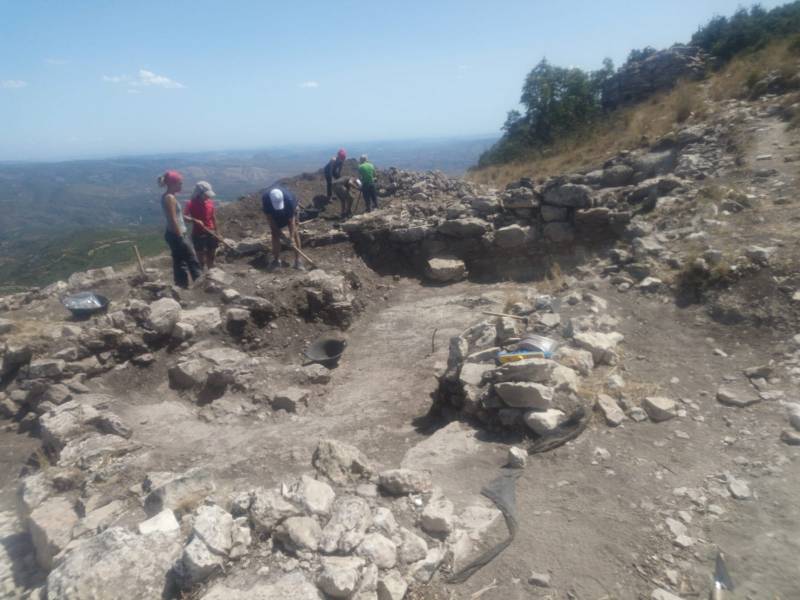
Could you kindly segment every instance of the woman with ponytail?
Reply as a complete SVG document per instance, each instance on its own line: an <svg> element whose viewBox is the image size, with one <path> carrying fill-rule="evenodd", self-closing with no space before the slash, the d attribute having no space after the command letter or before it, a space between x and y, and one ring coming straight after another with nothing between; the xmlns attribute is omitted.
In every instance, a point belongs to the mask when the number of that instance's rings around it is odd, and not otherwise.
<svg viewBox="0 0 800 600"><path fill-rule="evenodd" d="M186 238L187 229L184 220L182 208L175 195L182 190L182 176L176 171L168 171L158 178L158 185L167 188L161 199L161 203L166 219L166 226L165 239L170 248L173 261L173 272L175 285L187 289L189 285L189 275L194 281L200 277L201 271L194 249Z"/></svg>

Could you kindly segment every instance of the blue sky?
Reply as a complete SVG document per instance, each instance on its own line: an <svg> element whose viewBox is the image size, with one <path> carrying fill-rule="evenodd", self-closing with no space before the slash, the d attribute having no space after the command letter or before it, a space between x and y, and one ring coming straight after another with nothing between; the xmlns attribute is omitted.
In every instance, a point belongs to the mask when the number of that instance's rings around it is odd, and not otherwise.
<svg viewBox="0 0 800 600"><path fill-rule="evenodd" d="M714 14L730 14L742 3L725 0L618 1L614 0L508 0L500 3L483 0L411 0L386 2L213 0L174 1L0 0L0 160L36 160L312 144L497 133L508 110L516 106L524 76L544 56L558 65L598 68L606 55L619 65L632 47L663 47L687 38ZM783 2L761 2L768 9Z"/></svg>

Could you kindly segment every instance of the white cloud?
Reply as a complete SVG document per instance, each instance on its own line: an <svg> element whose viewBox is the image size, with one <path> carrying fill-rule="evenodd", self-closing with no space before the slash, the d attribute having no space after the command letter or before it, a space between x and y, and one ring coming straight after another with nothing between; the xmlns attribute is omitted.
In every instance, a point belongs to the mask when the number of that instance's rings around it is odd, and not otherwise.
<svg viewBox="0 0 800 600"><path fill-rule="evenodd" d="M314 89L320 87L320 84L316 81L306 81L302 83L301 83L299 87L301 88L308 89Z"/></svg>
<svg viewBox="0 0 800 600"><path fill-rule="evenodd" d="M64 65L69 63L69 61L65 59L55 58L45 58L44 61L46 64L53 65Z"/></svg>
<svg viewBox="0 0 800 600"><path fill-rule="evenodd" d="M182 84L169 78L145 69L140 69L135 77L125 75L113 76L103 75L102 80L109 83L118 84L126 84L129 88L128 92L135 93L134 89L144 87L158 87L172 89L178 89L187 87Z"/></svg>
<svg viewBox="0 0 800 600"><path fill-rule="evenodd" d="M28 83L26 81L18 80L0 80L0 89L18 89L23 88L28 86Z"/></svg>
<svg viewBox="0 0 800 600"><path fill-rule="evenodd" d="M178 88L184 88L184 85L169 78L164 76L158 75L148 70L140 69L138 73L138 78L134 84L134 85L147 86L154 86L177 89Z"/></svg>

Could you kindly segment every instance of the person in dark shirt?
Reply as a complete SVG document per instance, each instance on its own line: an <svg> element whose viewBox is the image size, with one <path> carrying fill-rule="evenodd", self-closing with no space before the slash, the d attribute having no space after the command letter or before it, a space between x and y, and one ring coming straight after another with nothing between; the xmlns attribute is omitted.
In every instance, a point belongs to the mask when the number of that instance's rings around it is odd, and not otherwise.
<svg viewBox="0 0 800 600"><path fill-rule="evenodd" d="M335 194L340 201L341 205L341 215L340 220L343 221L353 216L352 212L354 201L353 193L361 189L361 182L357 179L353 177L343 177L333 181L333 190Z"/></svg>
<svg viewBox="0 0 800 600"><path fill-rule="evenodd" d="M342 168L346 159L346 151L342 148L337 153L337 155L331 158L324 168L324 173L326 181L326 193L328 204L332 200L333 190L333 180L341 178Z"/></svg>
<svg viewBox="0 0 800 600"><path fill-rule="evenodd" d="M268 268L273 270L281 266L279 258L281 249L281 230L287 226L289 230L289 238L295 250L295 256L294 269L305 270L300 261L300 256L297 250L301 248L297 210L298 203L294 194L282 186L274 186L265 192L262 198L262 209L267 217L271 229L272 260Z"/></svg>

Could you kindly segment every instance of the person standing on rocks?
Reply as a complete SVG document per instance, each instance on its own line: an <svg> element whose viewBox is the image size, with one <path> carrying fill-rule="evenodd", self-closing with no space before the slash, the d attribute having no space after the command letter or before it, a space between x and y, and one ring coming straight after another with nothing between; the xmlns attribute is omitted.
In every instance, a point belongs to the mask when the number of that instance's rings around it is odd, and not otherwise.
<svg viewBox="0 0 800 600"><path fill-rule="evenodd" d="M341 220L343 221L352 216L352 211L354 199L351 191L361 189L361 183L358 179L351 177L343 177L333 181L333 190L341 204Z"/></svg>
<svg viewBox="0 0 800 600"><path fill-rule="evenodd" d="M217 227L214 203L212 199L216 196L210 183L200 180L195 186L192 196L186 207L187 212L193 223L193 228L191 236L192 242L202 268L209 269L213 268L218 242L212 233L216 233Z"/></svg>
<svg viewBox="0 0 800 600"><path fill-rule="evenodd" d="M267 217L271 229L272 260L268 268L273 271L281 266L279 258L281 249L281 230L288 226L289 238L295 252L294 269L305 270L300 261L300 256L298 251L301 247L299 233L299 224L297 214L298 203L294 194L286 188L279 186L275 186L266 191L262 197L262 209Z"/></svg>
<svg viewBox="0 0 800 600"><path fill-rule="evenodd" d="M369 162L366 154L362 154L359 159L359 168L358 166L362 192L364 199L367 213L378 208L376 184L376 171L374 165Z"/></svg>
<svg viewBox="0 0 800 600"><path fill-rule="evenodd" d="M333 190L333 181L341 177L342 170L346 156L346 149L340 148L336 155L330 159L324 168L324 173L326 181L326 193L328 204L332 200Z"/></svg>
<svg viewBox="0 0 800 600"><path fill-rule="evenodd" d="M161 204L166 220L165 239L170 248L173 262L173 273L175 285L184 288L188 288L190 274L193 281L198 279L201 275L201 269L194 250L186 236L187 230L181 206L175 197L182 189L182 176L176 171L169 170L158 178L158 185L167 188L161 199Z"/></svg>

